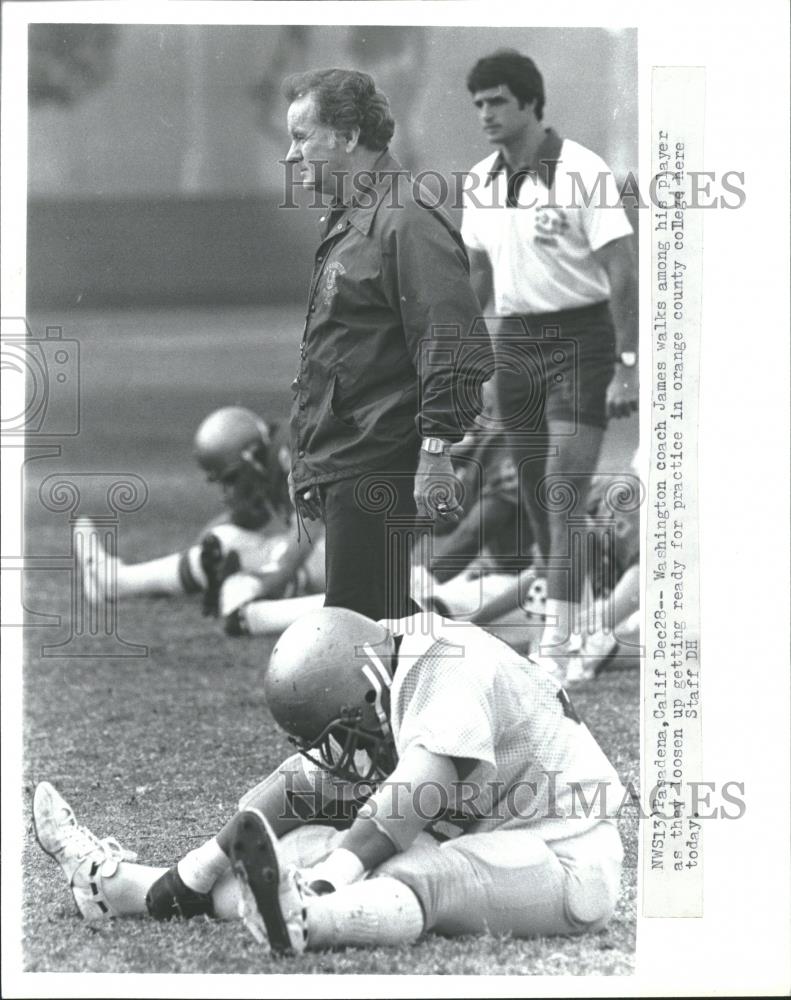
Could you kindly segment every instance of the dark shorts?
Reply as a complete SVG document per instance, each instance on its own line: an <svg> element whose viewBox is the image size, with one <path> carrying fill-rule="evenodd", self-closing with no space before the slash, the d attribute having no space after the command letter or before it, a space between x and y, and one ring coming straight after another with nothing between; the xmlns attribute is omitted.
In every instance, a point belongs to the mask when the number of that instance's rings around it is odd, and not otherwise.
<svg viewBox="0 0 791 1000"><path fill-rule="evenodd" d="M607 423L606 392L614 373L615 357L615 331L608 302L580 308L551 313L504 318L501 324L502 332L494 338L497 363L497 392L503 430L542 434L547 420L559 420L605 428Z"/></svg>

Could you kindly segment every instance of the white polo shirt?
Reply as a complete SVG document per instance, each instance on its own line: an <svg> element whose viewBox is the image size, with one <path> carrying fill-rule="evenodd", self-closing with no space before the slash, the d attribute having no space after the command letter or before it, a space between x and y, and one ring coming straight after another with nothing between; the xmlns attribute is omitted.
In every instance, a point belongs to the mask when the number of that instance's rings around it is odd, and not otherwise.
<svg viewBox="0 0 791 1000"><path fill-rule="evenodd" d="M495 152L471 168L476 180L465 184L462 235L470 250L487 252L493 268L495 307L498 315L531 314L578 308L610 299L610 284L606 271L592 255L595 250L633 231L619 200L618 184L602 158L578 143L560 138L548 129L547 138L538 152L537 161L557 161L528 174L520 185L515 208L507 205L508 177L500 152ZM554 156L546 156L546 149L554 149Z"/></svg>

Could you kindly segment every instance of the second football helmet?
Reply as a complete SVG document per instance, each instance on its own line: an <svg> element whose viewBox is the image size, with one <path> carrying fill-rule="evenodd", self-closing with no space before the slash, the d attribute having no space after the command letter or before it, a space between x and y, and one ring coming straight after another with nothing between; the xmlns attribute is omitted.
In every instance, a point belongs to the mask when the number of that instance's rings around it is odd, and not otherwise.
<svg viewBox="0 0 791 1000"><path fill-rule="evenodd" d="M375 783L389 776L395 765L395 750L389 718L391 685L394 668L395 641L385 627L351 610L340 608L323 608L303 616L285 631L274 648L264 679L265 698L275 720L289 735L299 751L323 769L346 781Z"/></svg>
<svg viewBox="0 0 791 1000"><path fill-rule="evenodd" d="M236 405L219 409L210 414L200 425L194 438L194 454L199 464L207 473L210 481L221 481L246 464L263 472L266 465L266 450L271 440L270 430L266 423L250 410Z"/></svg>
<svg viewBox="0 0 791 1000"><path fill-rule="evenodd" d="M221 408L209 415L200 425L194 438L194 454L199 464L207 473L209 480L221 484L225 501L234 524L250 530L256 530L264 526L270 519L274 510L284 513L288 510L287 472L273 442L274 425L270 426L251 411L241 406Z"/></svg>

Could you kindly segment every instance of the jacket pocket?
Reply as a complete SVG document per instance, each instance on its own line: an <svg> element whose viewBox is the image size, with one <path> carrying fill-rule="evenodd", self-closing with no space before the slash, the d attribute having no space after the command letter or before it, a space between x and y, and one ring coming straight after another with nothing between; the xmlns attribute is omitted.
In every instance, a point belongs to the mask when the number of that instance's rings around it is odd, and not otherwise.
<svg viewBox="0 0 791 1000"><path fill-rule="evenodd" d="M332 419L343 427L349 430L358 430L358 424L352 412L345 412L342 398L340 393L338 376L333 376L331 380L329 399L329 413Z"/></svg>

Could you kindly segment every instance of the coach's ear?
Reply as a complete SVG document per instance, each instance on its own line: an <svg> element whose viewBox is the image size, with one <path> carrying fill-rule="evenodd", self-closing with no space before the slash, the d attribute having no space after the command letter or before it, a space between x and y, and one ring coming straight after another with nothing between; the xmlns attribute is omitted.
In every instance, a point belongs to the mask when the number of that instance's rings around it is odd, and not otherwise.
<svg viewBox="0 0 791 1000"><path fill-rule="evenodd" d="M284 445L278 450L278 461L281 469L286 475L291 471L291 453L289 447Z"/></svg>
<svg viewBox="0 0 791 1000"><path fill-rule="evenodd" d="M359 127L356 127L341 133L343 138L347 154L354 152L358 145L359 141L360 131Z"/></svg>

